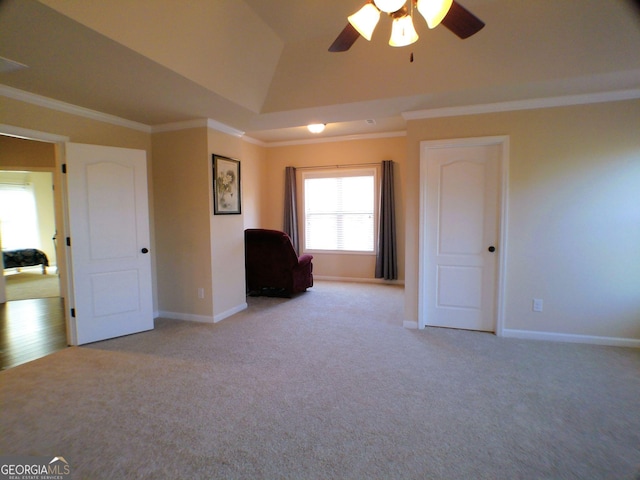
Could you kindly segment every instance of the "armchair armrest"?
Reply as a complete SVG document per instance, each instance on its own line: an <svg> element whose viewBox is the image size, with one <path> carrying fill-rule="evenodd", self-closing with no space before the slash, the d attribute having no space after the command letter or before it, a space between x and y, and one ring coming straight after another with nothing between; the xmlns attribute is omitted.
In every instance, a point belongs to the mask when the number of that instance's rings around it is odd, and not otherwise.
<svg viewBox="0 0 640 480"><path fill-rule="evenodd" d="M302 267L312 262L313 256L309 254L302 254L298 259L298 267Z"/></svg>

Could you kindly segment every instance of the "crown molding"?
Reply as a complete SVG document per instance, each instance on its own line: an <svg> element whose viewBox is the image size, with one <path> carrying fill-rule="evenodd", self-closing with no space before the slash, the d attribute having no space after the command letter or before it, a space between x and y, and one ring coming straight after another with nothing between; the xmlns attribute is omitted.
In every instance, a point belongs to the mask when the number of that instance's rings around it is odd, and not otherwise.
<svg viewBox="0 0 640 480"><path fill-rule="evenodd" d="M231 135L238 137L244 137L245 132L234 128L229 126L225 124L212 119L207 119L207 124L208 128L212 129Z"/></svg>
<svg viewBox="0 0 640 480"><path fill-rule="evenodd" d="M394 132L387 132L341 136L325 137L319 138L288 141L263 143L267 148L285 146L310 144L325 143L359 140L364 140L384 138L408 136L406 131L396 131Z"/></svg>
<svg viewBox="0 0 640 480"><path fill-rule="evenodd" d="M190 120L170 123L152 126L150 131L153 133L157 133L205 127L227 134L238 137L243 137L244 132L212 119L202 118Z"/></svg>
<svg viewBox="0 0 640 480"><path fill-rule="evenodd" d="M0 95L27 103L91 119L148 133L151 133L151 127L141 123L82 107L28 92L4 85L0 84Z"/></svg>
<svg viewBox="0 0 640 480"><path fill-rule="evenodd" d="M212 119L200 119L164 124L155 126L151 126L112 115L67 103L47 97L17 89L6 85L0 84L0 95L27 103L67 113L148 133L153 133L201 127L206 127L231 135L238 137L242 137L244 132Z"/></svg>
<svg viewBox="0 0 640 480"><path fill-rule="evenodd" d="M151 133L159 133L166 132L183 130L195 128L203 128L207 127L207 119L202 118L192 120L155 125L151 127Z"/></svg>
<svg viewBox="0 0 640 480"><path fill-rule="evenodd" d="M0 84L0 96L67 113L147 133L155 133L203 127L209 128L230 135L241 138L249 143L268 148L274 147L384 138L406 136L406 131L388 132L284 141L267 142L247 136L243 131L212 119L198 119L151 126L28 92L5 85ZM640 99L640 88L596 93L532 99L463 106L436 108L403 112L402 117L406 120L416 120L503 112L568 106Z"/></svg>
<svg viewBox="0 0 640 480"><path fill-rule="evenodd" d="M265 142L246 135L244 135L243 137L242 135L242 140L255 145L263 147L267 147L270 145L269 144Z"/></svg>
<svg viewBox="0 0 640 480"><path fill-rule="evenodd" d="M614 91L556 97L531 99L485 104L438 108L405 112L401 113L405 120L431 119L436 118L514 111L588 104L639 99L640 95L640 89Z"/></svg>

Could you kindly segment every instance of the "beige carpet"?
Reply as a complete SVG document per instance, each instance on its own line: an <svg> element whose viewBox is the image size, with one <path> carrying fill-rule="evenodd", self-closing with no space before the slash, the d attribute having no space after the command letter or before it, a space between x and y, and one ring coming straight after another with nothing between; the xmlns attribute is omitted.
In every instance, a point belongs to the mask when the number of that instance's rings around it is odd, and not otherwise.
<svg viewBox="0 0 640 480"><path fill-rule="evenodd" d="M640 350L498 338L489 334L441 329L403 330L403 299L401 287L319 282L308 292L290 299L248 298L249 309L215 325L159 319L153 331L66 350L0 373L0 454L65 456L76 478L95 479L489 479L493 480L572 479L634 479L640 471Z"/></svg>
<svg viewBox="0 0 640 480"><path fill-rule="evenodd" d="M33 272L23 272L7 275L5 276L6 286L6 293L8 301L38 298L43 298L56 297L60 296L59 281L58 275L54 274L50 274L44 275L40 272L31 271Z"/></svg>

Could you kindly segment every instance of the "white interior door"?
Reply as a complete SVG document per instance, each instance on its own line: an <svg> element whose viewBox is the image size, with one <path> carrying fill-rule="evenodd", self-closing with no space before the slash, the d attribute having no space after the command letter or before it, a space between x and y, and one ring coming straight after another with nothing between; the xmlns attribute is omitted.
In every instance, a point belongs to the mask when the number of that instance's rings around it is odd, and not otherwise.
<svg viewBox="0 0 640 480"><path fill-rule="evenodd" d="M73 286L73 302L77 345L153 329L152 293L146 164L146 151L139 150L66 143L66 161L71 263Z"/></svg>
<svg viewBox="0 0 640 480"><path fill-rule="evenodd" d="M421 158L421 192L423 201L421 215L421 290L420 326L436 326L495 332L496 328L496 315L500 240L502 144L475 144L467 141L460 144L432 145L424 149Z"/></svg>

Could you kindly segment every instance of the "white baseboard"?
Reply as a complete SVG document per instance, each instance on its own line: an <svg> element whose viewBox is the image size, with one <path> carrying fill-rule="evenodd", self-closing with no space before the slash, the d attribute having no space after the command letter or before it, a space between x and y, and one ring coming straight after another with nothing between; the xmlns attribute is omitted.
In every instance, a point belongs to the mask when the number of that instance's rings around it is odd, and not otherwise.
<svg viewBox="0 0 640 480"><path fill-rule="evenodd" d="M205 323L217 323L247 308L248 304L245 302L214 316L210 316L164 311L159 311L157 316L164 318Z"/></svg>
<svg viewBox="0 0 640 480"><path fill-rule="evenodd" d="M409 329L418 329L418 322L416 321L403 320L403 327Z"/></svg>
<svg viewBox="0 0 640 480"><path fill-rule="evenodd" d="M248 308L248 304L245 302L214 316L212 320L216 323L225 319L239 312Z"/></svg>
<svg viewBox="0 0 640 480"><path fill-rule="evenodd" d="M502 336L506 337L526 339L539 340L574 343L601 345L623 347L640 348L640 339L634 339L615 337L592 336L586 335L568 334L509 329L502 330Z"/></svg>
<svg viewBox="0 0 640 480"><path fill-rule="evenodd" d="M214 317L210 316L199 315L182 313L176 312L162 311L158 311L159 317L178 320L191 321L205 323L215 323Z"/></svg>
<svg viewBox="0 0 640 480"><path fill-rule="evenodd" d="M386 280L379 278L370 278L348 277L328 276L318 275L314 274L314 280L342 282L363 283L387 284L394 285L404 285L404 280Z"/></svg>

